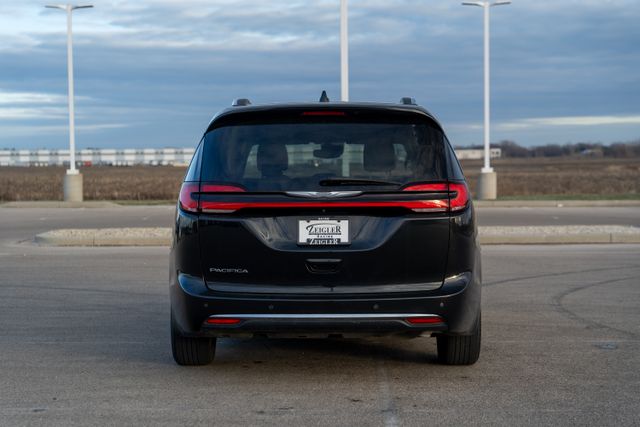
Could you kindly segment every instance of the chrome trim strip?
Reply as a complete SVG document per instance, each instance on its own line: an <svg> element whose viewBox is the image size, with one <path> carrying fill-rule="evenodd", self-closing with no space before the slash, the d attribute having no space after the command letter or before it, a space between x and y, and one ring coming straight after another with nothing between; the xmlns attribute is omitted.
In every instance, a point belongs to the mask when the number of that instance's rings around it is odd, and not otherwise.
<svg viewBox="0 0 640 427"><path fill-rule="evenodd" d="M282 319L306 319L310 320L317 319L333 319L337 320L348 319L380 319L403 320L416 317L428 317L439 318L440 316L433 314L413 314L382 313L360 314L327 314L323 313L317 314L274 314L228 314L212 315L208 318L225 318L250 319L273 319L277 320Z"/></svg>
<svg viewBox="0 0 640 427"><path fill-rule="evenodd" d="M432 292L442 287L442 282L413 283L403 284L373 285L355 285L328 287L318 286L311 287L302 285L280 286L274 285L272 286L260 284L249 284L243 283L241 292L238 288L238 284L224 282L210 281L207 283L209 290L228 293L236 296L243 293L253 293L262 295L274 294L280 296L289 294L316 295L355 295L362 296L377 293L381 293L399 295L412 292Z"/></svg>

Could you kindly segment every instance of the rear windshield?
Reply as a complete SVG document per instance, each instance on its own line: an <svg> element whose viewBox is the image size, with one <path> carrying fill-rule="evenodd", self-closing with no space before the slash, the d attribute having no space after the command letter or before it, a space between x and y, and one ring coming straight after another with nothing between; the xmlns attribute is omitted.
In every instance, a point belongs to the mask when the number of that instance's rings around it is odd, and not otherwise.
<svg viewBox="0 0 640 427"><path fill-rule="evenodd" d="M444 138L442 132L436 125L427 122L415 123L312 122L284 123L270 122L223 126L210 131L205 135L201 177L202 181L240 186L250 192L293 191L328 191L328 187L359 188L366 187L366 191L388 191L411 182L446 180L444 168Z"/></svg>

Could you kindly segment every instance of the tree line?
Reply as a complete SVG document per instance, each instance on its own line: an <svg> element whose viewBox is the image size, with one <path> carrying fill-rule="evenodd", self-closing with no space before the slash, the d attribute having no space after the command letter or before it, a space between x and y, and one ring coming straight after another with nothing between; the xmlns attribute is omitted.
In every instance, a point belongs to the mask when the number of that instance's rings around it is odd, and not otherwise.
<svg viewBox="0 0 640 427"><path fill-rule="evenodd" d="M568 156L628 158L640 157L640 138L639 140L630 142L620 142L608 144L584 142L560 144L550 144L528 147L522 146L511 140L503 140L496 144L491 144L491 148L500 148L502 152L502 157L511 158L544 157L557 157ZM473 148L482 149L482 146L474 146Z"/></svg>

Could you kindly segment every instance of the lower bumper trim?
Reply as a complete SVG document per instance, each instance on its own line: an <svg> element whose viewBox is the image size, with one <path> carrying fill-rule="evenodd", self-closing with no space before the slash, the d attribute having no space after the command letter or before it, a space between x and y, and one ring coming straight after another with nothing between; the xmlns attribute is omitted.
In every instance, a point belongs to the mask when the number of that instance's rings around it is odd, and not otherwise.
<svg viewBox="0 0 640 427"><path fill-rule="evenodd" d="M210 315L209 319L234 318L244 320L254 319L275 320L294 320L298 319L303 320L383 320L402 320L418 318L431 318L435 320L443 320L440 316L433 314L400 314L378 313L367 314L321 313L287 314L277 314L232 314Z"/></svg>
<svg viewBox="0 0 640 427"><path fill-rule="evenodd" d="M412 314L394 313L351 314L347 313L281 314L235 314L213 315L208 317L203 324L203 330L212 333L217 333L222 336L229 336L248 333L255 334L267 334L287 332L300 333L311 333L315 332L334 333L338 334L352 332L388 333L436 331L444 331L448 328L444 319L440 316L434 314L410 313Z"/></svg>

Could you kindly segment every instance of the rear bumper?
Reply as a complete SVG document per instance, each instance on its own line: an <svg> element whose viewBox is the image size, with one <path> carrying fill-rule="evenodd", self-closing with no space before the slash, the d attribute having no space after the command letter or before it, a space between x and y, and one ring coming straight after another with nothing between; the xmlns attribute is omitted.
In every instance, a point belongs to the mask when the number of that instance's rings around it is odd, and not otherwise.
<svg viewBox="0 0 640 427"><path fill-rule="evenodd" d="M392 314L386 313L360 314L346 313L332 314L323 313L319 314L243 314L213 315L206 319L202 329L205 334L217 336L260 335L281 337L285 336L292 337L329 336L336 334L344 336L377 335L397 333L421 333L425 331L446 331L447 327L443 319L436 315L426 314Z"/></svg>
<svg viewBox="0 0 640 427"><path fill-rule="evenodd" d="M371 294L352 296L318 296L231 294L212 291L207 287L202 279L184 274L177 274L171 286L171 300L174 317L183 334L191 336L329 336L334 335L351 336L399 334L418 334L432 332L463 335L471 332L480 309L480 285L472 273L468 272L447 279L439 289L419 293ZM414 317L436 317L442 321L434 322L424 320L419 323L412 323L409 319ZM236 323L218 324L208 319L232 319Z"/></svg>

